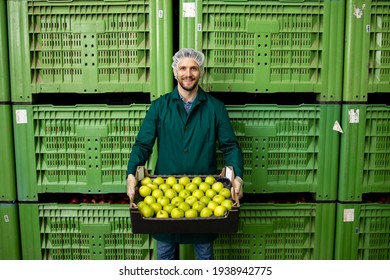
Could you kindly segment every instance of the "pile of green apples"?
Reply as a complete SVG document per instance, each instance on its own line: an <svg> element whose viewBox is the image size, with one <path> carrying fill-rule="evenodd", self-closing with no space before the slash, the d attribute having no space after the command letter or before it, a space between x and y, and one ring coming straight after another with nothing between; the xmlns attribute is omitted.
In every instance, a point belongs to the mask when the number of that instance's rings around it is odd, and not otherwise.
<svg viewBox="0 0 390 280"><path fill-rule="evenodd" d="M196 176L191 179L187 176L182 176L177 178L174 176L170 176L165 179L159 176L153 179L150 177L144 177L140 182L138 191L141 198L137 204L138 209L144 218L199 218L197 217L206 218L213 216L218 217L224 217L233 206L233 202L231 199L231 193L229 189L224 187L223 183L216 180L213 176L209 175L203 179L199 176Z"/></svg>

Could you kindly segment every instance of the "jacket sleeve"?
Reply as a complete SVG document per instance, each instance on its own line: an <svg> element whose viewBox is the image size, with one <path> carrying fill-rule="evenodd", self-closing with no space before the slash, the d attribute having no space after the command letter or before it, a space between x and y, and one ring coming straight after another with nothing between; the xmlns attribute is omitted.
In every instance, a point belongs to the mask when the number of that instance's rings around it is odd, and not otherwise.
<svg viewBox="0 0 390 280"><path fill-rule="evenodd" d="M238 143L237 136L236 138L226 107L222 106L219 111L218 135L219 147L223 154L225 162L227 166L233 166L234 170L236 176L243 178L243 171L244 167L243 156L242 150Z"/></svg>
<svg viewBox="0 0 390 280"><path fill-rule="evenodd" d="M127 168L126 179L129 174L135 174L137 167L145 165L150 156L152 152L155 141L157 134L157 123L158 111L156 103L152 102L139 131L136 138L135 142L131 150Z"/></svg>

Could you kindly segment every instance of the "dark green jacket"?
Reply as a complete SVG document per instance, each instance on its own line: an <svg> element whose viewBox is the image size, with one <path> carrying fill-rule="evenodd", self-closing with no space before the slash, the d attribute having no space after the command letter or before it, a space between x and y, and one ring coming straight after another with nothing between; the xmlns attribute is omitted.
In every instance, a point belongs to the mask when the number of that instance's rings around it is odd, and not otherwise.
<svg viewBox="0 0 390 280"><path fill-rule="evenodd" d="M145 165L152 151L156 138L158 145L158 153L155 174L162 175L201 175L218 174L222 170L217 170L216 158L217 140L219 144L219 149L223 152L226 166L233 166L236 176L243 177L243 160L242 151L239 146L226 109L224 104L220 101L206 93L199 87L197 96L193 103L191 110L188 115L176 87L173 92L164 95L152 102L141 127L131 152L127 170L127 174L135 174L137 166ZM215 236L211 235L199 236L195 239L189 235L164 235L153 236L158 240L188 243L206 242L212 240Z"/></svg>

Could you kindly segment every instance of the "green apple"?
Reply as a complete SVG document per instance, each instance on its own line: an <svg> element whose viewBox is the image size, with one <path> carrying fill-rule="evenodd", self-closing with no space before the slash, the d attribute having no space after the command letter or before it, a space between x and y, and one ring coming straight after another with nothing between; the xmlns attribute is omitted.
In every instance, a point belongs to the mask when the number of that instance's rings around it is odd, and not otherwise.
<svg viewBox="0 0 390 280"><path fill-rule="evenodd" d="M211 189L211 185L210 184L206 182L203 182L199 184L198 189L203 190L201 191L205 192L209 189Z"/></svg>
<svg viewBox="0 0 390 280"><path fill-rule="evenodd" d="M179 182L178 180L179 184L180 184L184 186L191 182L190 178L187 176L181 176L183 177L179 178Z"/></svg>
<svg viewBox="0 0 390 280"><path fill-rule="evenodd" d="M163 184L165 182L163 178L159 176L153 179L153 183L157 183L155 184L160 185Z"/></svg>
<svg viewBox="0 0 390 280"><path fill-rule="evenodd" d="M197 189L192 192L192 196L195 196L198 200L205 195L203 191L198 189Z"/></svg>
<svg viewBox="0 0 390 280"><path fill-rule="evenodd" d="M218 193L221 195L225 197L226 198L230 198L231 196L231 191L229 189L225 188L224 188Z"/></svg>
<svg viewBox="0 0 390 280"><path fill-rule="evenodd" d="M191 192L188 190L183 189L183 191L182 189L179 193L179 196L184 198L185 199L190 196L191 196Z"/></svg>
<svg viewBox="0 0 390 280"><path fill-rule="evenodd" d="M188 211L186 210L191 209L191 205L190 205L186 202L184 201L180 203L178 207L179 208L183 210L184 211Z"/></svg>
<svg viewBox="0 0 390 280"><path fill-rule="evenodd" d="M140 210L143 206L147 205L147 203L143 201L139 201L137 204L137 208Z"/></svg>
<svg viewBox="0 0 390 280"><path fill-rule="evenodd" d="M183 218L185 213L182 209L178 208L173 208L175 209L172 209L171 213L171 217L174 218Z"/></svg>
<svg viewBox="0 0 390 280"><path fill-rule="evenodd" d="M160 210L160 211L156 213L156 218L169 218L169 214L168 212L164 210Z"/></svg>
<svg viewBox="0 0 390 280"><path fill-rule="evenodd" d="M164 206L163 205L163 210L164 210L170 214L172 210L172 209L176 208L176 205L175 205L171 203L168 204Z"/></svg>
<svg viewBox="0 0 390 280"><path fill-rule="evenodd" d="M198 202L198 199L194 196L190 195L192 196L190 196L185 199L185 203L186 202L192 206L197 200Z"/></svg>
<svg viewBox="0 0 390 280"><path fill-rule="evenodd" d="M206 191L205 194L206 196L212 199L217 193L212 189L210 189Z"/></svg>
<svg viewBox="0 0 390 280"><path fill-rule="evenodd" d="M213 212L218 205L219 207L219 204L218 203L214 201L210 201L207 205L207 207L211 209Z"/></svg>
<svg viewBox="0 0 390 280"><path fill-rule="evenodd" d="M220 205L225 207L227 210L231 210L233 206L233 201L229 199L224 199L226 200L222 201Z"/></svg>
<svg viewBox="0 0 390 280"><path fill-rule="evenodd" d="M171 186L172 186L177 183L177 179L173 176L169 176L165 181L165 183Z"/></svg>
<svg viewBox="0 0 390 280"><path fill-rule="evenodd" d="M185 185L184 185L180 183L176 183L178 184L174 184L172 187L172 189L173 189L178 193L180 193L181 190L185 189Z"/></svg>
<svg viewBox="0 0 390 280"><path fill-rule="evenodd" d="M154 183L148 183L147 186L152 189L152 191L156 189L158 189L158 185Z"/></svg>
<svg viewBox="0 0 390 280"><path fill-rule="evenodd" d="M159 189L154 189L156 190L153 190L151 195L155 197L156 199L162 196L164 196L164 192L163 191Z"/></svg>
<svg viewBox="0 0 390 280"><path fill-rule="evenodd" d="M224 185L220 182L216 182L212 185L212 189L217 193L219 193L224 187Z"/></svg>
<svg viewBox="0 0 390 280"><path fill-rule="evenodd" d="M175 205L177 207L178 207L180 203L184 201L184 198L179 196L174 197L172 200L171 198L171 203Z"/></svg>
<svg viewBox="0 0 390 280"><path fill-rule="evenodd" d="M200 198L199 201L203 202L206 206L211 200L211 198L207 196L204 196Z"/></svg>
<svg viewBox="0 0 390 280"><path fill-rule="evenodd" d="M148 218L153 217L155 212L154 213L154 209L149 205L144 205L146 206L143 206L140 210L142 216L146 218Z"/></svg>
<svg viewBox="0 0 390 280"><path fill-rule="evenodd" d="M198 211L194 209L187 209L189 210L185 211L185 217L188 218L194 218L198 217Z"/></svg>
<svg viewBox="0 0 390 280"><path fill-rule="evenodd" d="M195 176L191 181L191 182L196 184L197 185L198 185L203 181L201 177L199 176Z"/></svg>
<svg viewBox="0 0 390 280"><path fill-rule="evenodd" d="M215 216L220 217L222 217L226 215L227 211L227 210L224 206L220 205L219 205L214 209L214 212L213 212Z"/></svg>
<svg viewBox="0 0 390 280"><path fill-rule="evenodd" d="M176 191L172 189L169 189L165 191L164 195L170 199L171 200L175 197L177 196L177 192Z"/></svg>
<svg viewBox="0 0 390 280"><path fill-rule="evenodd" d="M144 177L141 181L141 185L146 185L150 183L152 183L152 179L149 177Z"/></svg>
<svg viewBox="0 0 390 280"><path fill-rule="evenodd" d="M171 189L171 186L165 183L161 184L160 184L158 188L162 190L164 193L169 189Z"/></svg>
<svg viewBox="0 0 390 280"><path fill-rule="evenodd" d="M188 184L185 186L185 189L190 191L191 193L195 190L198 189L198 185L192 182Z"/></svg>
<svg viewBox="0 0 390 280"><path fill-rule="evenodd" d="M154 209L155 214L156 213L164 208L162 206L160 203L156 202L154 204L153 202L150 206Z"/></svg>
<svg viewBox="0 0 390 280"><path fill-rule="evenodd" d="M200 217L205 218L209 217L213 215L213 210L209 209L211 208L206 207L202 209L200 213Z"/></svg>
<svg viewBox="0 0 390 280"><path fill-rule="evenodd" d="M218 194L213 197L213 201L218 202L216 203L221 204L223 200L224 201L226 198L223 196Z"/></svg>
<svg viewBox="0 0 390 280"><path fill-rule="evenodd" d="M199 201L197 201L192 205L192 209L194 209L200 213L202 209L206 207L206 206L203 202Z"/></svg>
<svg viewBox="0 0 390 280"><path fill-rule="evenodd" d="M146 196L143 201L147 204L150 205L153 203L157 202L157 201L156 197L155 197L151 195L147 196Z"/></svg>
<svg viewBox="0 0 390 280"><path fill-rule="evenodd" d="M170 199L169 198L165 196L160 196L162 197L157 198L157 202L161 204L163 208L165 205L166 205L170 203Z"/></svg>
<svg viewBox="0 0 390 280"><path fill-rule="evenodd" d="M144 185L142 185L139 189L139 193L141 197L145 197L151 194L152 190L148 186Z"/></svg>
<svg viewBox="0 0 390 280"><path fill-rule="evenodd" d="M205 180L203 181L209 184L210 186L214 184L216 180L215 179L213 176L209 175L210 176L206 176Z"/></svg>

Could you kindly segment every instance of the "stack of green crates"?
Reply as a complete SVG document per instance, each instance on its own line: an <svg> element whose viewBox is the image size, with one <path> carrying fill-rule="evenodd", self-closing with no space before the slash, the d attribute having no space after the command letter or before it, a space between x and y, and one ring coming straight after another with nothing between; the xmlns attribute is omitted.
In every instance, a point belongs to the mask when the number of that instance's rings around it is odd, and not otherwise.
<svg viewBox="0 0 390 280"><path fill-rule="evenodd" d="M74 0L70 1L13 0L0 3L0 27L2 39L0 45L0 129L6 137L0 144L1 153L0 170L6 170L0 189L1 239L0 259L72 260L76 259L147 260L156 258L155 243L149 234L132 234L128 205L109 201L110 194L125 194L125 176L128 157L133 143L150 104L129 103L117 105L93 102L101 96L128 96L128 101L147 94L149 102L172 90L174 83L171 66L174 48L192 47L205 53L205 72L200 81L202 88L228 102L227 109L244 156L244 197L241 204L239 231L233 234L220 234L214 244L215 259L223 260L390 259L390 24L390 2L385 0L246 0L156 0ZM193 245L180 244L180 259L194 259ZM105 198L101 204L86 200L65 200L76 193L82 196L101 196ZM225 167L221 151L217 151L218 169ZM66 100L66 105L41 101L56 100L57 96ZM91 103L84 102L92 95Z"/></svg>
<svg viewBox="0 0 390 280"><path fill-rule="evenodd" d="M1 1L0 6L0 131L1 135L0 148L0 168L1 172L0 179L1 184L0 189L0 215L1 219L0 224L0 260L21 259L20 245L19 224L18 206L17 204L14 152L10 95L8 52L7 19L7 12L6 1Z"/></svg>
<svg viewBox="0 0 390 280"><path fill-rule="evenodd" d="M98 0L49 1L45 0L8 1L8 18L9 26L11 99L15 142L15 159L21 230L21 249L23 259L151 259L150 235L134 235L131 230L128 205L118 201L110 203L109 194L126 195L125 175L128 157L137 132L150 104L137 105L130 102L111 105L104 102L108 96L114 98L125 95L129 101L142 93L150 101L172 89L173 78L170 64L173 50L172 25L172 0L147 1L143 0L118 0L114 1ZM93 204L92 199L73 202L63 198L75 194L82 196L108 195L103 204ZM84 101L90 97L91 102L86 105Z"/></svg>
<svg viewBox="0 0 390 280"><path fill-rule="evenodd" d="M16 195L15 173L14 158L13 139L12 124L12 118L10 96L9 72L8 55L8 49L6 17L6 2L2 2L0 5L0 35L2 38L0 41L0 129L2 137L0 145L1 152L0 155L0 170L2 170L2 177L0 181L4 184L0 188L0 201L16 201Z"/></svg>
<svg viewBox="0 0 390 280"><path fill-rule="evenodd" d="M390 73L389 52L390 45L389 36L390 31L389 24L389 2L385 0L347 0L346 25L345 43L344 66L344 78L343 101L350 102L367 102L369 95L388 94L389 92Z"/></svg>
<svg viewBox="0 0 390 280"><path fill-rule="evenodd" d="M69 106L35 105L26 106L20 105L13 105L16 113L24 112L27 117L26 123L21 123L16 120L14 124L15 144L18 148L16 152L16 158L18 165L18 170L17 174L19 191L18 196L20 201L37 201L41 193L120 193L124 191L127 163L132 145L147 111L149 105L141 104L132 104L130 105L83 105Z"/></svg>
<svg viewBox="0 0 390 280"><path fill-rule="evenodd" d="M374 193L380 193L385 194L390 193L390 106L386 105L358 104L359 105L343 105L343 120L342 125L344 132L341 138L341 144L340 170L341 174L340 179L338 196L340 201L347 202L361 202L365 194Z"/></svg>
<svg viewBox="0 0 390 280"><path fill-rule="evenodd" d="M242 226L237 234L219 236L215 245L215 258L220 259L333 259L334 239L333 232L335 225L338 176L339 143L340 132L332 128L340 123L342 94L345 1L316 0L296 1L264 1L180 0L180 47L192 47L205 53L205 73L199 84L206 90L226 99L240 100L240 104L227 105L227 109L244 155L244 196L259 197L266 195L280 196L288 194L294 197L299 194L310 194L315 202L264 203L248 202L241 204L240 217ZM222 153L218 152L217 162L220 169L224 166ZM295 99L301 100L303 95L312 98L297 106ZM281 100L278 96L288 96L289 101ZM274 103L263 103L269 97ZM249 102L244 99L252 95Z"/></svg>
<svg viewBox="0 0 390 280"><path fill-rule="evenodd" d="M12 47L10 54L14 66L11 70L13 75L12 84L12 101L17 102L32 102L33 95L64 93L83 93L145 92L150 94L152 99L156 97L157 92L173 82L169 63L172 50L172 17L170 0L148 1L129 1L125 0L111 1L98 0L94 1L82 0L66 1L22 0L20 1L10 1L8 11L11 23L9 34Z"/></svg>
<svg viewBox="0 0 390 280"><path fill-rule="evenodd" d="M129 214L129 205L102 204L98 205L84 204L73 204L75 205L52 203L44 204L27 204L20 207L21 219L21 236L23 241L28 242L29 250L23 249L23 259L60 260L147 260L152 258L151 241L148 234L133 234Z"/></svg>
<svg viewBox="0 0 390 280"><path fill-rule="evenodd" d="M344 132L341 137L340 148L340 169L338 194L339 200L337 211L336 244L335 259L390 259L390 246L389 242L390 234L390 143L390 106L383 104L360 104L356 105L346 104L343 108L343 117L342 126Z"/></svg>
<svg viewBox="0 0 390 280"><path fill-rule="evenodd" d="M243 260L316 260L321 259L325 260L333 258L334 235L335 225L335 203L322 203L288 204L282 205L267 203L242 204L240 211L240 226L238 234L221 234L216 241L215 246L215 258L223 260L230 260L234 259Z"/></svg>
<svg viewBox="0 0 390 280"><path fill-rule="evenodd" d="M256 194L285 193L312 193L318 201L334 201L337 197L337 185L339 142L339 133L332 130L333 123L340 118L340 105L321 105L317 104L307 105L290 105L248 104L246 105L228 105L227 107L230 118L244 156L244 176L245 192ZM221 169L224 165L222 153L218 152L217 162Z"/></svg>
<svg viewBox="0 0 390 280"><path fill-rule="evenodd" d="M370 203L338 203L337 208L336 227L335 250L335 260L390 260L390 247L389 243L390 233L390 200L385 203L380 203L376 202Z"/></svg>
<svg viewBox="0 0 390 280"><path fill-rule="evenodd" d="M326 0L280 1L276 0L262 1L251 0L247 1L189 0L180 0L180 47L192 47L204 52L206 57L205 73L202 82L204 89L214 92L225 92L230 95L236 92L246 92L270 94L281 92L288 92L292 98L304 92L314 93L319 101L340 101L342 90L342 68L345 0Z"/></svg>
<svg viewBox="0 0 390 280"><path fill-rule="evenodd" d="M214 257L218 260L329 260L333 259L334 247L334 240L336 209L336 203L333 202L325 203L294 203L288 204L266 203L245 203L240 206L239 228L238 232L233 234L220 234L214 243ZM180 258L185 259L195 258L192 245L184 244L180 246L181 251Z"/></svg>
<svg viewBox="0 0 390 280"><path fill-rule="evenodd" d="M378 0L364 1L357 1L347 1L346 26L344 65L344 75L342 121L341 126L343 130L340 145L340 168L338 197L335 259L390 259L390 218L389 214L390 206L390 87L390 1Z"/></svg>

